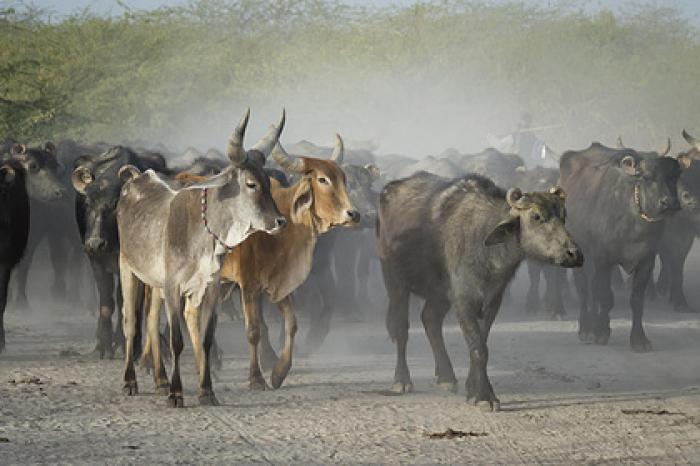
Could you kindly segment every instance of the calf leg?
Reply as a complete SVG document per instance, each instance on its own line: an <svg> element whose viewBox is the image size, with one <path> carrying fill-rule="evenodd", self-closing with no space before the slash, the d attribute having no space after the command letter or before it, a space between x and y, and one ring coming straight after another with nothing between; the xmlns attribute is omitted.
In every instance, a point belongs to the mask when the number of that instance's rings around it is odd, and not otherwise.
<svg viewBox="0 0 700 466"><path fill-rule="evenodd" d="M252 390L264 390L269 388L262 375L260 368L258 354L258 345L260 341L260 328L259 297L242 288L241 293L244 315L247 337L249 345L249 388Z"/></svg>
<svg viewBox="0 0 700 466"><path fill-rule="evenodd" d="M527 295L526 302L526 312L529 314L536 314L541 305L539 293L540 277L542 270L542 266L531 261L527 261L527 268L530 284Z"/></svg>
<svg viewBox="0 0 700 466"><path fill-rule="evenodd" d="M589 307L589 289L587 265L584 265L584 267L576 269L573 272L574 279L580 306L579 313L579 324L578 335L580 340L584 342L592 342L593 338L593 316Z"/></svg>
<svg viewBox="0 0 700 466"><path fill-rule="evenodd" d="M457 392L457 382L451 362L445 346L442 329L445 316L450 308L450 302L441 297L426 300L424 308L421 314L421 319L432 350L435 362L435 371L438 386L448 391L455 393Z"/></svg>
<svg viewBox="0 0 700 466"><path fill-rule="evenodd" d="M562 297L562 288L565 284L566 276L566 270L558 267L546 266L543 269L546 283L545 298L545 308L547 312L553 320L561 320L565 317L566 313Z"/></svg>
<svg viewBox="0 0 700 466"><path fill-rule="evenodd" d="M270 341L269 328L266 323L264 316L262 298L261 296L258 301L258 306L260 333L259 352L260 350L259 358L260 366L263 371L268 371L272 369L278 361L278 357Z"/></svg>
<svg viewBox="0 0 700 466"><path fill-rule="evenodd" d="M282 353L272 372L271 379L272 386L275 390L281 386L291 367L292 363L292 356L294 343L294 339L297 329L297 323L290 297L288 296L277 303L278 308L282 314L284 321L285 341Z"/></svg>
<svg viewBox="0 0 700 466"><path fill-rule="evenodd" d="M630 344L633 351L638 352L649 352L652 348L651 343L646 336L642 324L645 290L653 271L654 261L654 257L652 256L641 261L634 270L633 277L633 285L630 300L630 304L632 311L632 326L630 338Z"/></svg>
<svg viewBox="0 0 700 466"><path fill-rule="evenodd" d="M179 359L184 345L182 336L181 327L182 302L180 298L178 290L170 288L163 291L168 319L170 338L171 358L173 362L170 387L170 393L168 399L168 403L170 407L184 407L184 402L180 370Z"/></svg>
<svg viewBox="0 0 700 466"><path fill-rule="evenodd" d="M488 350L486 342L487 334L486 330L490 328L492 320L479 322L479 316L487 317L483 314L482 303L470 297L460 296L456 301L457 314L461 329L470 352L470 368L465 386L467 401L471 401L479 407L497 411L500 407L500 402L496 397L487 374Z"/></svg>
<svg viewBox="0 0 700 466"><path fill-rule="evenodd" d="M7 302L8 288L11 272L11 266L7 264L2 264L0 267L0 353L2 353L5 347L4 316Z"/></svg>
<svg viewBox="0 0 700 466"><path fill-rule="evenodd" d="M53 283L51 290L52 294L55 299L64 300L66 296L66 280L68 256L68 247L65 236L56 234L47 235L50 258L54 274Z"/></svg>
<svg viewBox="0 0 700 466"><path fill-rule="evenodd" d="M27 297L27 290L28 276L31 264L32 264L35 252L41 239L42 238L33 233L35 229L30 229L29 237L23 258L16 267L15 280L17 285L16 290L16 294L14 297L14 304L17 309L29 309L29 305Z"/></svg>
<svg viewBox="0 0 700 466"><path fill-rule="evenodd" d="M134 342L136 322L136 307L138 280L124 260L120 256L120 263L121 291L123 295L123 326L125 341L125 356L124 385L123 390L126 395L132 396L138 394L138 388L134 363Z"/></svg>

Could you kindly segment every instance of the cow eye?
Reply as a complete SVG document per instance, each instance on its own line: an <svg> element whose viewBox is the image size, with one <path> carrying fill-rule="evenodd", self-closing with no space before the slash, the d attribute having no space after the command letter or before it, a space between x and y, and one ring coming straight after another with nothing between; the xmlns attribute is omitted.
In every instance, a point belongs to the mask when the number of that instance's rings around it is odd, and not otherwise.
<svg viewBox="0 0 700 466"><path fill-rule="evenodd" d="M533 212L532 214L531 212L531 219L534 221L539 221L543 218L537 212Z"/></svg>
<svg viewBox="0 0 700 466"><path fill-rule="evenodd" d="M318 177L318 181L322 184L329 184L329 180L327 178L323 177Z"/></svg>
<svg viewBox="0 0 700 466"><path fill-rule="evenodd" d="M256 183L251 181L247 181L246 184L246 186L252 190L255 190L257 188L257 184Z"/></svg>

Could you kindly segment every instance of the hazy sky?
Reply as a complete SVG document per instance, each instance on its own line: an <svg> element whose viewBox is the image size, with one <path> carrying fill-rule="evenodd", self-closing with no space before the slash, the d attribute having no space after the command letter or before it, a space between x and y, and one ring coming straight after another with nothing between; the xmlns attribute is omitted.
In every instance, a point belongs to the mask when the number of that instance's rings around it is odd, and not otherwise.
<svg viewBox="0 0 700 466"><path fill-rule="evenodd" d="M678 8L684 12L693 23L700 24L700 0L584 0L579 2L572 1L568 3L585 5L589 9L593 11L602 8L609 8L614 9L629 4L653 4L661 6L669 6ZM101 13L120 13L122 9L115 0L30 0L34 5L51 10L58 14L66 14L88 6ZM123 3L134 9L150 9L166 5L186 4L187 0L122 0ZM360 5L376 5L383 6L395 4L402 5L416 4L415 0L345 0L345 3ZM558 2L557 0L522 0L524 4L545 5ZM11 5L18 2L10 0L0 0L0 5ZM493 3L497 3L501 0L492 0Z"/></svg>

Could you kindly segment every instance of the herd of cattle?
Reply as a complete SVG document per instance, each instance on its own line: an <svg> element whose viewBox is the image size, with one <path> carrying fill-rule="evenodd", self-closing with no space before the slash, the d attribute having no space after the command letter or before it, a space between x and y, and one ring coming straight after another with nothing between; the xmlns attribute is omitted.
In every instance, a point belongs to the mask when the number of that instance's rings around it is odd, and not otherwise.
<svg viewBox="0 0 700 466"><path fill-rule="evenodd" d="M36 248L46 239L54 276L50 289L54 299L78 300L85 295L78 272L86 256L94 277L99 303L96 352L103 357L122 347L125 356L124 391L137 394L136 358L151 364L157 392L167 394L170 407L184 406L180 367L184 325L190 335L199 377L199 403L217 405L210 375L219 353L215 342L216 310L233 292L239 292L249 348L251 389L268 388L261 369L271 369L270 385L278 389L290 371L297 327L294 303L305 302L311 314L306 344L311 352L324 341L334 309L363 307L368 300L371 259L378 257L388 299L386 327L398 353L393 389L404 394L413 387L406 359L411 293L426 301L420 316L434 355L437 384L456 393L457 383L441 329L447 312L453 307L471 355L466 388L467 399L495 410L499 404L487 375L487 338L508 286L524 259L531 282L524 308L531 313L542 308L555 319L565 315L563 295L570 291L566 268L571 268L579 305L579 339L605 345L610 337L610 312L614 304L613 286L621 268L630 274L631 346L635 352L652 349L642 324L645 295L667 295L675 311L692 312L683 293L683 265L700 227L700 142L682 131L691 148L672 158L669 145L659 152L633 150L619 142L614 149L595 142L587 149L562 153L558 168L526 167L519 156L488 149L478 154L461 154L453 149L419 160L397 155L376 156L368 149L346 150L339 135L331 149L303 141L285 150L279 142L286 114L257 143L246 150L244 140L250 112L246 113L230 137L224 154L212 149L203 155L192 148L177 156L160 145L144 149L64 141L31 148L7 139L0 148L0 353L5 347L4 318L11 272L16 268L11 300L17 309L27 308L28 273ZM279 357L273 350L263 317L263 296L276 305L282 318L284 343ZM161 336L159 316L164 303L168 337ZM652 277L657 254L662 266L657 284ZM547 282L543 301L538 293L541 275ZM172 373L169 381L163 359L172 358Z"/></svg>

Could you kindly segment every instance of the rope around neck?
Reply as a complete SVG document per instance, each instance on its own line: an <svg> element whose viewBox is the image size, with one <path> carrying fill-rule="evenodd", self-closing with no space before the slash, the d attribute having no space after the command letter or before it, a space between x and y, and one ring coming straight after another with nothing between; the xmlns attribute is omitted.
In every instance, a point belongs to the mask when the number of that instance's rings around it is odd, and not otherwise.
<svg viewBox="0 0 700 466"><path fill-rule="evenodd" d="M201 198L201 215L203 223L205 229L212 237L214 241L220 245L227 251L233 250L236 246L230 246L225 242L215 233L211 229L208 224L206 216L207 206L207 195L208 189L203 187Z"/></svg>

